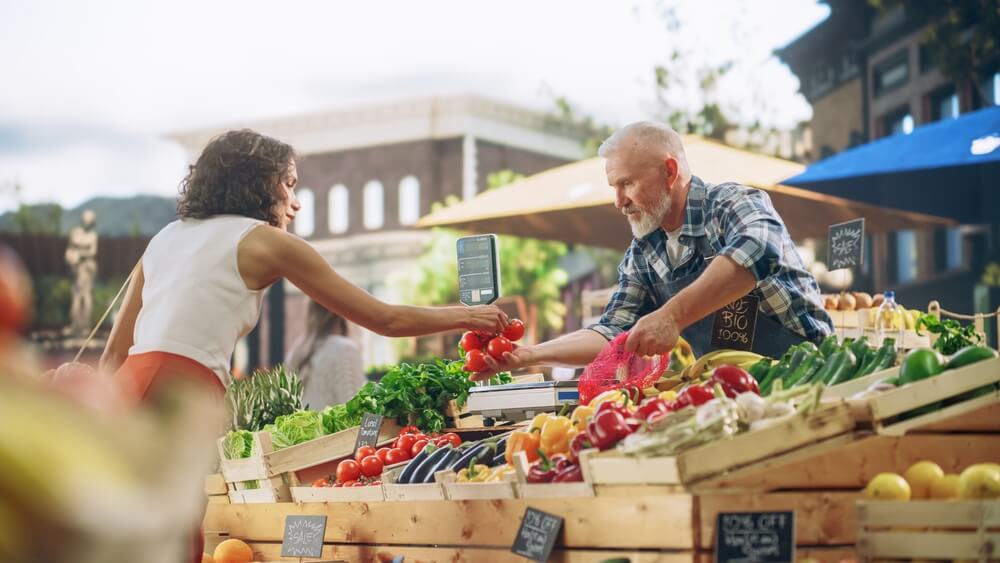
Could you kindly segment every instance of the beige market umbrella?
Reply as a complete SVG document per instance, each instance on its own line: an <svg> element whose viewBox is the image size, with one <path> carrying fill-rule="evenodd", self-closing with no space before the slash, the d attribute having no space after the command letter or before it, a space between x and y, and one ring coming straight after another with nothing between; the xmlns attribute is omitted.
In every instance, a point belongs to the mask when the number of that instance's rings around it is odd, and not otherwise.
<svg viewBox="0 0 1000 563"><path fill-rule="evenodd" d="M531 176L511 185L485 192L468 201L445 208L424 217L416 225L420 227L445 226L468 231L496 233L545 239L619 249L625 249L633 237L626 219L614 206L614 193L607 183L603 158L592 158L559 167ZM734 181L766 190L794 239L825 237L829 225L862 217L866 217L866 231L870 233L954 226L950 220L923 214L896 210L776 184L803 171L804 165L731 147L696 136L686 136L684 142L688 159L694 173L708 182Z"/></svg>

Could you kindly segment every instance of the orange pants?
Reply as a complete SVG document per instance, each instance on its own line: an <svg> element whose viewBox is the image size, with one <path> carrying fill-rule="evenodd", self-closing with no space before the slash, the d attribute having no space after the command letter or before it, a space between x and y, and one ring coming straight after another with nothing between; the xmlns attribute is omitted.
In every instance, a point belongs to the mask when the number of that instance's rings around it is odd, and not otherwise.
<svg viewBox="0 0 1000 563"><path fill-rule="evenodd" d="M116 380L122 384L126 396L137 403L142 403L151 398L153 390L160 384L178 377L198 382L210 393L217 394L220 400L224 398L225 388L214 371L196 361L179 355L163 352L149 352L128 357L116 374ZM201 563L204 549L204 538L199 522L192 538L192 547L191 563Z"/></svg>

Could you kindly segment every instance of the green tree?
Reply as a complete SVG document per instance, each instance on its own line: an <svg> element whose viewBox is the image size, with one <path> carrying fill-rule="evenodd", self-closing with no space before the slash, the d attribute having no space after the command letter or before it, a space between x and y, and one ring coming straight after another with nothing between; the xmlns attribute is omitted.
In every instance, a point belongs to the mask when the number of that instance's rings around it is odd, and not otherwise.
<svg viewBox="0 0 1000 563"><path fill-rule="evenodd" d="M560 298L562 288L567 280L567 274L558 266L559 258L567 253L567 246L562 243L504 235L500 242L500 260L502 292L505 296L522 296L529 310L529 318L523 319L529 329L537 323L538 338L544 333L558 333L563 327L566 309ZM416 280L405 288L408 301L416 304L435 305L454 303L458 300L458 276L455 249L460 233L447 229L433 229L431 242L425 252L418 260L419 273ZM524 177L507 170L491 173L487 178L488 189L493 189L516 181ZM458 199L453 196L444 202L445 206L456 203Z"/></svg>
<svg viewBox="0 0 1000 563"><path fill-rule="evenodd" d="M986 91L983 86L985 79L1000 68L1000 4L995 0L869 0L870 5L883 12L901 8L908 15L918 20L929 22L922 35L922 42L932 62L949 78L957 83L961 89L970 84L978 93L981 100L992 100L991 92Z"/></svg>

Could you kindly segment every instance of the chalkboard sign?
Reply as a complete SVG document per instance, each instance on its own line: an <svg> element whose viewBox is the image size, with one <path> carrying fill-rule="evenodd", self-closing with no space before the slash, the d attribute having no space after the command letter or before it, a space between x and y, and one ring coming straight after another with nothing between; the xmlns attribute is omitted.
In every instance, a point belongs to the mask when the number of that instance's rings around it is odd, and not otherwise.
<svg viewBox="0 0 1000 563"><path fill-rule="evenodd" d="M547 562L562 527L564 518L528 507L524 515L512 548L512 552L532 560L540 562Z"/></svg>
<svg viewBox="0 0 1000 563"><path fill-rule="evenodd" d="M757 322L758 300L756 296L748 294L716 312L712 332L711 349L720 349L751 350L754 340Z"/></svg>
<svg viewBox="0 0 1000 563"><path fill-rule="evenodd" d="M308 557L317 558L322 556L322 552L327 516L306 516L290 515L286 517L281 553L281 557Z"/></svg>
<svg viewBox="0 0 1000 563"><path fill-rule="evenodd" d="M828 267L830 271L840 269L857 267L863 264L864 256L864 217L851 221L830 226L828 232Z"/></svg>
<svg viewBox="0 0 1000 563"><path fill-rule="evenodd" d="M715 546L715 563L791 563L795 561L795 526L794 511L782 511L780 512L756 512L718 513L716 521Z"/></svg>
<svg viewBox="0 0 1000 563"><path fill-rule="evenodd" d="M355 451L362 446L366 445L371 446L376 446L383 421L383 416L369 413L365 413L361 421L354 449Z"/></svg>

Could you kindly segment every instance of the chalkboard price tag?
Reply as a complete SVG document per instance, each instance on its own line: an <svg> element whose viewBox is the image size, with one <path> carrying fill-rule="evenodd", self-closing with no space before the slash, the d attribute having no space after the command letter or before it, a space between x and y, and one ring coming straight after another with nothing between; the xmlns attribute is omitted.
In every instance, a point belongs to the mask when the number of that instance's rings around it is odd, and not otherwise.
<svg viewBox="0 0 1000 563"><path fill-rule="evenodd" d="M828 230L828 267L830 271L861 266L864 259L864 232L865 218L860 218L847 222L831 225Z"/></svg>
<svg viewBox="0 0 1000 563"><path fill-rule="evenodd" d="M327 516L308 516L290 515L286 517L281 552L281 557L306 557L317 558L322 556Z"/></svg>
<svg viewBox="0 0 1000 563"><path fill-rule="evenodd" d="M711 349L730 349L747 351L752 349L756 330L758 305L759 301L756 296L748 294L723 308L715 313L711 342Z"/></svg>
<svg viewBox="0 0 1000 563"><path fill-rule="evenodd" d="M383 416L370 413L364 413L359 429L354 449L355 453L359 447L366 445L376 447L383 420Z"/></svg>
<svg viewBox="0 0 1000 563"><path fill-rule="evenodd" d="M548 561L563 524L564 518L528 507L523 517L512 548L512 552L532 560L544 563Z"/></svg>
<svg viewBox="0 0 1000 563"><path fill-rule="evenodd" d="M795 561L795 520L793 511L780 511L778 512L754 512L718 513L716 521L715 546L715 563L791 563Z"/></svg>

